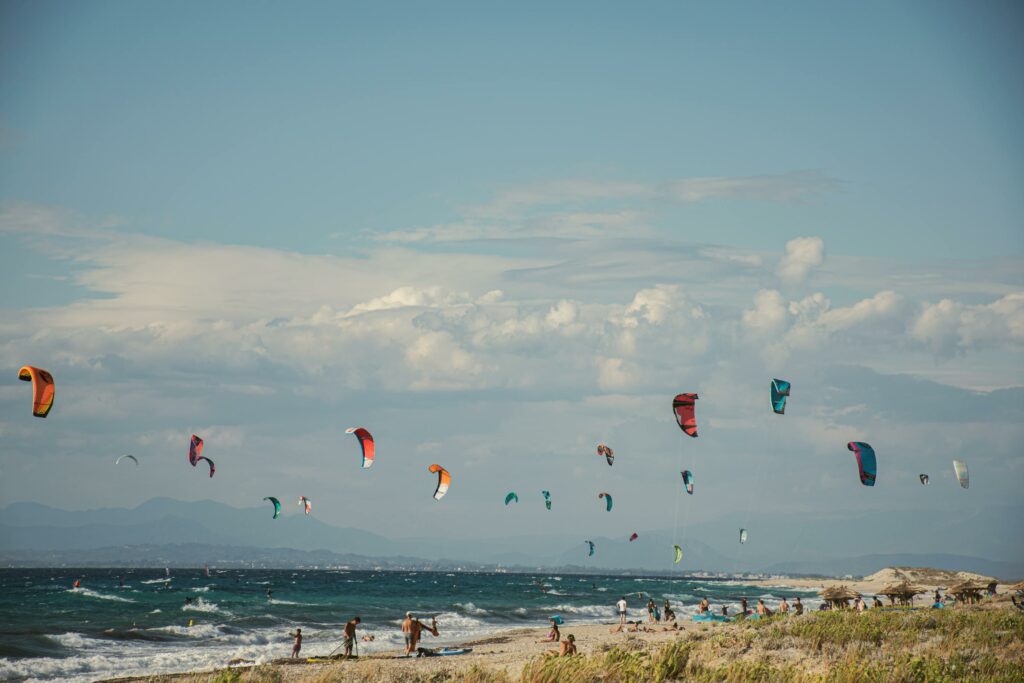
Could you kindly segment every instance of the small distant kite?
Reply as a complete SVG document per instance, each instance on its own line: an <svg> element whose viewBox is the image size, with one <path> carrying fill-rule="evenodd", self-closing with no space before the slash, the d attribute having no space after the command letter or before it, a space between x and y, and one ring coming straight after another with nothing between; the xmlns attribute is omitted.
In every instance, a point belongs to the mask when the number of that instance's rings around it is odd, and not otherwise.
<svg viewBox="0 0 1024 683"><path fill-rule="evenodd" d="M674 563L677 564L681 561L683 554L681 547L678 545L674 545L675 555Z"/></svg>
<svg viewBox="0 0 1024 683"><path fill-rule="evenodd" d="M198 460L201 456L204 445L203 439L194 434L191 437L188 456L190 464L194 467L196 466Z"/></svg>
<svg viewBox="0 0 1024 683"><path fill-rule="evenodd" d="M929 483L929 475L922 473L923 474L919 474L919 479L922 485L928 485Z"/></svg>
<svg viewBox="0 0 1024 683"><path fill-rule="evenodd" d="M433 496L435 500L441 500L448 491L451 481L451 474L444 468L437 464L431 464L428 468L429 472L438 474L438 483Z"/></svg>
<svg viewBox="0 0 1024 683"><path fill-rule="evenodd" d="M593 556L595 551L594 552L595 545L592 541L588 540L584 542L589 545L589 551L588 556Z"/></svg>
<svg viewBox="0 0 1024 683"><path fill-rule="evenodd" d="M273 504L274 508L274 513L272 518L275 519L279 518L281 510L281 505L279 500L275 497L269 496L271 497L264 497L262 500L269 501Z"/></svg>
<svg viewBox="0 0 1024 683"><path fill-rule="evenodd" d="M602 443L597 446L597 454L605 457L608 465L611 466L613 465L614 456L614 452L612 448Z"/></svg>
<svg viewBox="0 0 1024 683"><path fill-rule="evenodd" d="M509 492L506 496L504 502L506 506L513 500L517 503L519 502L519 498L515 492Z"/></svg>
<svg viewBox="0 0 1024 683"><path fill-rule="evenodd" d="M739 530L739 541L741 544L745 544L747 540L747 531L744 527Z"/></svg>
<svg viewBox="0 0 1024 683"><path fill-rule="evenodd" d="M115 465L119 464L122 460L127 459L132 460L138 467L138 461L135 456L130 454L126 454L119 457L115 460Z"/></svg>
<svg viewBox="0 0 1024 683"><path fill-rule="evenodd" d="M877 472L876 456L874 450L869 444L862 442L848 442L848 449L855 453L857 459L859 476L862 484L866 486L874 486Z"/></svg>
<svg viewBox="0 0 1024 683"><path fill-rule="evenodd" d="M547 510L551 510L551 501L550 492L546 490L541 492L545 500L545 505Z"/></svg>
<svg viewBox="0 0 1024 683"><path fill-rule="evenodd" d="M53 376L46 370L32 366L24 366L19 369L19 380L32 382L33 394L32 414L36 417L45 418L53 407L55 391Z"/></svg>
<svg viewBox="0 0 1024 683"><path fill-rule="evenodd" d="M610 494L606 492L603 492L598 495L598 499L605 499L606 503L606 511L609 512L612 510L613 503L612 498Z"/></svg>
<svg viewBox="0 0 1024 683"><path fill-rule="evenodd" d="M629 542L635 541L638 537L638 534L635 532L631 534L631 536L629 538Z"/></svg>
<svg viewBox="0 0 1024 683"><path fill-rule="evenodd" d="M303 507L306 515L309 515L311 511L311 502L308 498L304 496L300 496L298 503L300 507Z"/></svg>
<svg viewBox="0 0 1024 683"><path fill-rule="evenodd" d="M781 415L785 413L786 399L790 394L791 385L788 381L777 379L773 379L771 385L771 401L774 413Z"/></svg>
<svg viewBox="0 0 1024 683"><path fill-rule="evenodd" d="M375 442L370 432L366 429L362 427L354 427L346 429L346 433L353 434L357 437L360 443L363 457L362 464L362 468L369 468L374 464L375 450Z"/></svg>
<svg viewBox="0 0 1024 683"><path fill-rule="evenodd" d="M692 472L688 470L681 471L681 475L684 483L685 489L688 494L692 495L694 491L694 478Z"/></svg>
<svg viewBox="0 0 1024 683"><path fill-rule="evenodd" d="M677 395L673 400L673 412L678 425L686 434L692 437L698 437L695 415L695 401L699 399L697 393L683 393Z"/></svg>
<svg viewBox="0 0 1024 683"><path fill-rule="evenodd" d="M961 487L965 489L969 489L969 475L968 468L965 462L960 460L953 460L954 470Z"/></svg>

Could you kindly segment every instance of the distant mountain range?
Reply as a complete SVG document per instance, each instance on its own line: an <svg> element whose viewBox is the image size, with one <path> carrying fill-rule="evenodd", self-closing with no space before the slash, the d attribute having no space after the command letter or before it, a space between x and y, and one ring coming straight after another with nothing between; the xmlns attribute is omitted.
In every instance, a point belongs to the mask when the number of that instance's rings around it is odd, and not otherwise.
<svg viewBox="0 0 1024 683"><path fill-rule="evenodd" d="M730 518L686 527L675 542L671 530L642 531L635 543L620 538L592 537L598 551L590 558L582 538L559 535L477 539L390 539L362 530L332 526L314 517L285 516L269 524L266 506L240 509L212 501L186 502L157 497L132 509L114 508L70 512L35 503L14 503L0 511L0 563L14 565L200 566L205 563L240 566L304 566L348 565L354 568L511 567L526 569L572 567L581 571L611 570L756 572L837 575L866 575L886 566L922 566L971 571L1013 580L1024 576L1024 553L1015 521L1024 518L1024 508L988 509L969 519L939 511L808 518L800 516L760 515L751 525L748 544L738 544L738 520ZM871 554L848 553L838 557L818 553L818 549L837 547L836 536L845 540L838 547L871 549ZM684 560L678 567L671 562L673 542L684 547ZM957 539L947 555L927 551L948 545L949 539Z"/></svg>

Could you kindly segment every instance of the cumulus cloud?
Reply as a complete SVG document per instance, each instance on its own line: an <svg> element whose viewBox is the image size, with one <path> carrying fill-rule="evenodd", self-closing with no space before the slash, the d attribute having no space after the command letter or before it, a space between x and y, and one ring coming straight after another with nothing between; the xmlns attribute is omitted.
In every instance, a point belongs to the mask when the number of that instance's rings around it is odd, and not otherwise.
<svg viewBox="0 0 1024 683"><path fill-rule="evenodd" d="M785 254L778 264L777 273L783 281L792 284L802 282L812 270L821 266L824 261L824 243L822 239L817 237L798 237L786 243Z"/></svg>
<svg viewBox="0 0 1024 683"><path fill-rule="evenodd" d="M969 305L946 299L934 304L926 305L910 326L910 334L913 339L931 348L936 354L947 357L968 351L1000 346L1019 346L1024 343L1024 292L1017 292L1003 297L989 304Z"/></svg>

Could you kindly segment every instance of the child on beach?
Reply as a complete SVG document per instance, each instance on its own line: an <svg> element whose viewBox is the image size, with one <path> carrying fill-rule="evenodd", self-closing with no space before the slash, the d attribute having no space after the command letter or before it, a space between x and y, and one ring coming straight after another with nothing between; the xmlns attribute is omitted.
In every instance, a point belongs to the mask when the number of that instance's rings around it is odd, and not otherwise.
<svg viewBox="0 0 1024 683"><path fill-rule="evenodd" d="M289 634L289 635L294 638L294 642L292 651L291 658L297 658L299 653L301 649L302 640L302 636L301 627L295 631L297 632Z"/></svg>

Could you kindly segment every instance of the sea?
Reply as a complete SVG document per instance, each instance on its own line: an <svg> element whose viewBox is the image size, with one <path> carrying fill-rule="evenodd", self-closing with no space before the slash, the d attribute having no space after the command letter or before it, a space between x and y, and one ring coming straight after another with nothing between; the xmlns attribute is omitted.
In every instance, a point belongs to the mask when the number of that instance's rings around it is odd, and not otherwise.
<svg viewBox="0 0 1024 683"><path fill-rule="evenodd" d="M239 659L262 663L290 655L294 629L303 629L302 656L327 656L340 645L342 627L352 616L361 616L360 636L373 635L372 642L359 641L359 654L404 649L400 624L407 610L423 620L436 616L440 637L425 636L424 646L451 645L516 627L546 628L549 616L558 615L564 620L563 633L577 623L617 623L616 601L625 595L631 619L646 619L646 600L652 596L660 607L667 598L679 619L689 619L702 597L708 597L717 612L723 604L738 612L740 597L747 597L752 607L760 597L773 609L781 598L800 596L809 609L819 604L812 592L712 578L553 574L307 570L214 569L60 569L0 569L0 681L91 681L123 676L209 670Z"/></svg>

